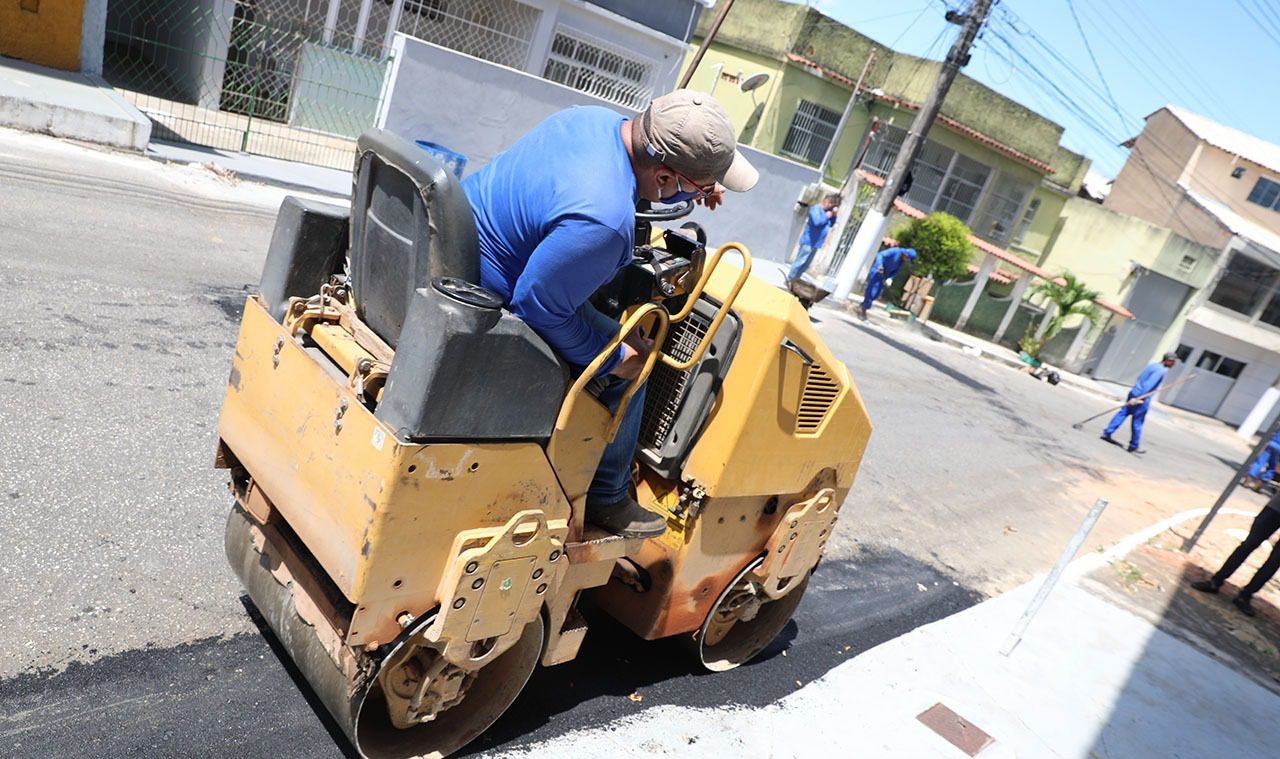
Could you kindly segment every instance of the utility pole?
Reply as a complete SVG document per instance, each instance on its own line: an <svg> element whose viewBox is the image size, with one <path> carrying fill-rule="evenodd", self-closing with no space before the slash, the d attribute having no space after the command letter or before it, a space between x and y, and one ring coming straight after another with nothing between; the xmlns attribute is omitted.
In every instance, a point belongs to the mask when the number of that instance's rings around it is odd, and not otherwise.
<svg viewBox="0 0 1280 759"><path fill-rule="evenodd" d="M863 220L837 275L835 297L844 301L848 298L859 275L879 248L893 203L903 179L919 154L926 136L939 111L947 93L959 71L969 60L969 50L991 7L993 0L973 0L968 13L946 12L946 21L962 25L960 33L942 64L932 89L913 122L898 153L885 183Z"/></svg>
<svg viewBox="0 0 1280 759"><path fill-rule="evenodd" d="M836 148L860 93L864 82L869 72L877 61L876 51L873 49L868 56L861 73L855 84L847 104L835 130L834 134L822 161L819 171L819 182L823 182Z"/></svg>
<svg viewBox="0 0 1280 759"><path fill-rule="evenodd" d="M710 44L716 36L720 27L732 6L735 0L723 0L722 7L710 27L689 66L675 89L684 89L688 84L706 52Z"/></svg>

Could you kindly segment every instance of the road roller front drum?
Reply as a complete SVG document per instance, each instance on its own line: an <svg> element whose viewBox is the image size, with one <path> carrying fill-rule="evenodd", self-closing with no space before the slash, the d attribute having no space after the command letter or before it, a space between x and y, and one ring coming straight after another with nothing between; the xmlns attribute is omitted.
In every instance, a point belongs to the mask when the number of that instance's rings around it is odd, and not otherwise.
<svg viewBox="0 0 1280 759"><path fill-rule="evenodd" d="M480 667L471 671L451 663L420 634L435 621L435 614L422 615L386 654L376 657L345 645L331 625L316 616L317 604L293 578L302 576L297 557L272 528L259 525L237 505L228 517L225 539L226 553L250 598L305 679L363 757L367 759L430 759L450 755L480 735L512 704L539 663L545 638L545 624L540 614L524 626L515 644Z"/></svg>
<svg viewBox="0 0 1280 759"><path fill-rule="evenodd" d="M803 595L808 583L808 573L792 581L798 583L779 599L773 600L761 586L757 572L763 561L758 558L745 567L721 593L696 634L689 640L702 665L709 671L727 671L751 660L765 650L778 636L791 618Z"/></svg>

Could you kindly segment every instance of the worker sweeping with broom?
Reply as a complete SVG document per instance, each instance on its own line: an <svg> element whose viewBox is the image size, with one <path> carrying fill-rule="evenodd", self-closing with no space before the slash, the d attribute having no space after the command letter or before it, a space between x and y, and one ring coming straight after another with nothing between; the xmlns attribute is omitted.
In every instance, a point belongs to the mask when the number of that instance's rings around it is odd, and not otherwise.
<svg viewBox="0 0 1280 759"><path fill-rule="evenodd" d="M1150 364L1143 370L1134 386L1129 391L1126 404L1117 411L1102 433L1101 439L1117 445L1121 444L1112 438L1112 434L1117 431L1128 417L1131 421L1131 439L1127 450L1132 453L1145 453L1140 447L1141 437L1146 415L1149 409L1155 392L1162 382L1168 370L1177 360L1177 355L1171 352L1165 354L1160 362Z"/></svg>

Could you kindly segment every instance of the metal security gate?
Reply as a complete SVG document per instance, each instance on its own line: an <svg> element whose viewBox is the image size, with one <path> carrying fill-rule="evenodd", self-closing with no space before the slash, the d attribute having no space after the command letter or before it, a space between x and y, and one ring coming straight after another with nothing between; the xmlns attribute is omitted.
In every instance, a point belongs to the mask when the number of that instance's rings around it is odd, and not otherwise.
<svg viewBox="0 0 1280 759"><path fill-rule="evenodd" d="M1100 342L1094 353L1099 360L1093 376L1098 379L1124 383L1132 382L1142 370L1153 358L1166 333L1177 317L1190 294L1190 286L1146 269L1137 269L1135 280L1125 305L1136 318L1125 322L1116 328L1112 337L1106 343Z"/></svg>
<svg viewBox="0 0 1280 759"><path fill-rule="evenodd" d="M109 4L104 54L104 78L153 120L153 139L188 143L349 170L354 160L354 137L373 126L379 110L388 61L385 39L392 3L354 0L114 0Z"/></svg>

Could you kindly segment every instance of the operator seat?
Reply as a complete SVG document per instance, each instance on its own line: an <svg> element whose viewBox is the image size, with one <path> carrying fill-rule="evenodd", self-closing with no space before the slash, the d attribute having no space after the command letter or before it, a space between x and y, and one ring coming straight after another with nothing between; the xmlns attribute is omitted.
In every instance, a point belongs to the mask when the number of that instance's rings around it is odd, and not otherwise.
<svg viewBox="0 0 1280 759"><path fill-rule="evenodd" d="M359 318L394 349L403 328L405 316L416 290L427 286L434 277L450 277L476 284L480 281L478 241L473 215L462 187L442 164L412 143L386 130L373 130L358 137L352 203L350 249L352 289Z"/></svg>
<svg viewBox="0 0 1280 759"><path fill-rule="evenodd" d="M479 287L481 261L472 209L459 183L442 164L412 143L382 129L359 137L351 215L350 262L351 289L358 317L396 352L374 415L393 428L401 442L529 440L545 443L549 438L566 391L567 373L559 358L523 321L504 310L500 296Z"/></svg>

